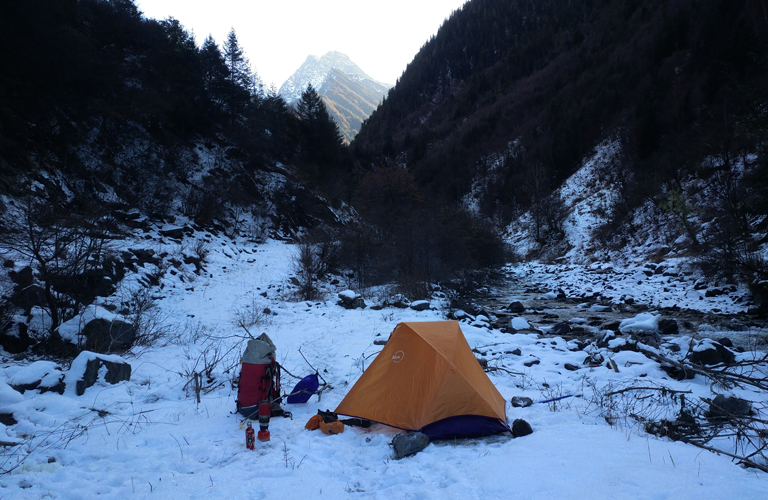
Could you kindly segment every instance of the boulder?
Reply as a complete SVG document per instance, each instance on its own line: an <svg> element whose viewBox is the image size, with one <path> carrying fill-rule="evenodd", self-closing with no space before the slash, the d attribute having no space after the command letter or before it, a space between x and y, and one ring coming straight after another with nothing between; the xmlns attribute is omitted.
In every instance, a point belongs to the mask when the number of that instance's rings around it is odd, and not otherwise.
<svg viewBox="0 0 768 500"><path fill-rule="evenodd" d="M124 351L131 347L135 339L136 333L135 328L129 323L118 320L111 321L103 318L97 318L87 323L83 329L81 334L86 338L85 345L86 349L98 352L115 352Z"/></svg>
<svg viewBox="0 0 768 500"><path fill-rule="evenodd" d="M346 290L338 293L339 301L336 303L346 309L358 309L356 308L364 309L366 305L360 294L357 293L351 290Z"/></svg>
<svg viewBox="0 0 768 500"><path fill-rule="evenodd" d="M10 327L1 333L0 334L0 346L7 352L11 354L16 354L24 352L35 343L33 339L30 338L27 325L23 323L17 323L8 326Z"/></svg>
<svg viewBox="0 0 768 500"><path fill-rule="evenodd" d="M510 327L513 331L526 330L532 328L525 318L519 317L514 317L516 318L511 318L510 323Z"/></svg>
<svg viewBox="0 0 768 500"><path fill-rule="evenodd" d="M719 343L723 346L728 348L732 348L733 347L733 343L731 339L727 337L723 337L723 338L718 339L718 343Z"/></svg>
<svg viewBox="0 0 768 500"><path fill-rule="evenodd" d="M511 398L510 402L513 407L520 408L528 407L532 405L534 400L530 399L532 398L515 396Z"/></svg>
<svg viewBox="0 0 768 500"><path fill-rule="evenodd" d="M512 428L512 434L514 438L522 437L527 435L532 434L533 430L528 422L522 419L517 419L513 421Z"/></svg>
<svg viewBox="0 0 768 500"><path fill-rule="evenodd" d="M571 334L572 330L569 324L564 322L562 323L558 323L552 326L549 333L555 335L562 335Z"/></svg>
<svg viewBox="0 0 768 500"><path fill-rule="evenodd" d="M417 300L419 301L415 301L410 304L410 308L417 311L421 311L428 310L430 307L430 302L426 300Z"/></svg>
<svg viewBox="0 0 768 500"><path fill-rule="evenodd" d="M65 387L64 382L64 374L60 366L54 362L50 361L36 361L17 370L10 378L8 382L13 389L23 394L26 390L38 390L42 393L49 392L56 392L62 395Z"/></svg>
<svg viewBox="0 0 768 500"><path fill-rule="evenodd" d="M706 417L713 418L740 417L751 415L752 410L752 406L750 402L736 397L727 397L719 393L711 402L709 411Z"/></svg>
<svg viewBox="0 0 768 500"><path fill-rule="evenodd" d="M66 383L67 387L74 386L77 396L83 395L86 389L94 385L98 379L99 371L102 366L106 367L106 372L103 380L111 384L116 384L121 381L130 380L132 366L120 357L115 355L108 355L100 354L88 351L82 351L75 359L66 375Z"/></svg>
<svg viewBox="0 0 768 500"><path fill-rule="evenodd" d="M515 301L508 305L506 309L510 312L519 314L525 312L525 308L523 304L519 301Z"/></svg>
<svg viewBox="0 0 768 500"><path fill-rule="evenodd" d="M678 334L679 330L678 324L676 320L672 319L660 319L658 325L658 329L661 335L674 335Z"/></svg>
<svg viewBox="0 0 768 500"><path fill-rule="evenodd" d="M139 266L144 266L147 262L155 265L160 265L160 259L155 255L155 251L151 249L128 249L135 256Z"/></svg>
<svg viewBox="0 0 768 500"><path fill-rule="evenodd" d="M698 345L694 347L690 357L690 362L693 364L703 365L732 364L735 360L735 354L719 343L710 339L703 339Z"/></svg>
<svg viewBox="0 0 768 500"><path fill-rule="evenodd" d="M467 320L474 321L474 317L473 317L469 314L463 310L459 309L460 310L453 311L449 313L449 318L457 320L461 320L465 319Z"/></svg>
<svg viewBox="0 0 768 500"><path fill-rule="evenodd" d="M401 294L397 294L386 301L386 305L402 309L406 309L411 305L411 301L407 298Z"/></svg>

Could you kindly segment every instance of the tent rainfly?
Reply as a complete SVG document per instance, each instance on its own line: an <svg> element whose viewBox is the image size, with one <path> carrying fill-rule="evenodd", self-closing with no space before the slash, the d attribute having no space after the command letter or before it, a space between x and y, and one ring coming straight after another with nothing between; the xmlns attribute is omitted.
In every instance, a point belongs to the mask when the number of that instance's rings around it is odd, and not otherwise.
<svg viewBox="0 0 768 500"><path fill-rule="evenodd" d="M386 345L355 384L336 409L334 413L365 419L410 431L419 431L434 439L472 437L511 431L506 422L505 401L488 377L474 356L461 330L457 321L436 321L398 323Z"/></svg>

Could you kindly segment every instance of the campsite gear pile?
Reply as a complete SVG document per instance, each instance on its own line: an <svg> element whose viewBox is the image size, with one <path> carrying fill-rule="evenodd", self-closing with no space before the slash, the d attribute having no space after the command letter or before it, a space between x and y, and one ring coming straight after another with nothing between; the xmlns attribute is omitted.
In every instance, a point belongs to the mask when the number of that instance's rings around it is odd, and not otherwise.
<svg viewBox="0 0 768 500"><path fill-rule="evenodd" d="M305 427L310 430L319 430L328 435L343 433L345 424L368 428L375 421L408 432L395 436L391 444L398 459L417 453L426 447L431 439L446 439L476 437L511 431L506 421L505 401L476 359L456 320L398 323L385 346L334 411L322 411L310 418ZM280 367L275 360L275 346L265 333L250 341L243 355L237 405L238 412L248 419L258 414L260 429L257 436L260 441L268 441L270 437L268 427L271 416L291 416L280 407ZM306 403L313 394L320 394L317 370L314 374L304 377L286 397L288 403ZM252 443L253 430L249 421L246 433L250 430ZM352 418L340 420L337 415L344 415Z"/></svg>
<svg viewBox="0 0 768 500"><path fill-rule="evenodd" d="M505 401L479 364L456 321L398 323L387 343L335 410L337 414L365 419L409 431L419 431L434 439L465 438L511 431L506 421Z"/></svg>

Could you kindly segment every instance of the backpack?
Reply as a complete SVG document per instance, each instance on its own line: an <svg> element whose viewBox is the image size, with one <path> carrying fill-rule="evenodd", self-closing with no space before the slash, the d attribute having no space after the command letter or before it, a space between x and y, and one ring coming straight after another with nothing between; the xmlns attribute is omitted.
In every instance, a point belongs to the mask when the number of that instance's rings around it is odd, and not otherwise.
<svg viewBox="0 0 768 500"><path fill-rule="evenodd" d="M242 357L242 364L238 388L237 411L246 418L253 420L258 419L258 409L260 401L268 401L271 405L271 416L284 416L285 414L279 403L281 398L280 377L280 368L275 359L276 347L269 337L264 333L255 339L249 340L245 351Z"/></svg>

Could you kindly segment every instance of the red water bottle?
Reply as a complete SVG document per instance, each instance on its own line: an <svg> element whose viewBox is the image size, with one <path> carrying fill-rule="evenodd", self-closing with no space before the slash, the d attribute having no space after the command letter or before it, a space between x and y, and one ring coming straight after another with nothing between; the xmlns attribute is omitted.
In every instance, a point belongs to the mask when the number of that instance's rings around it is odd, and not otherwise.
<svg viewBox="0 0 768 500"><path fill-rule="evenodd" d="M245 432L246 434L246 445L247 449L251 450L255 450L255 434L250 421L249 421Z"/></svg>

